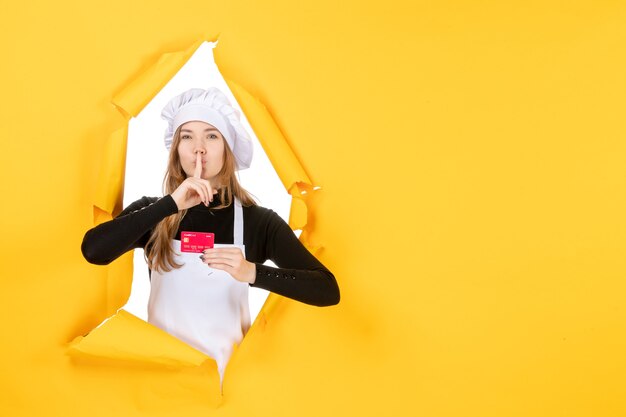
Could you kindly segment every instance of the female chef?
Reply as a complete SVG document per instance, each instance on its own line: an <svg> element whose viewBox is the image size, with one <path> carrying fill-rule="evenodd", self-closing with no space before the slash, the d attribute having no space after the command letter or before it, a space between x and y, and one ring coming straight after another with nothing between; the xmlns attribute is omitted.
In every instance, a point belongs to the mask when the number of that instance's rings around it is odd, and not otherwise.
<svg viewBox="0 0 626 417"><path fill-rule="evenodd" d="M151 278L151 289L148 307L148 321L215 359L222 378L234 344L240 343L250 326L248 287L255 286L311 305L328 306L338 304L340 297L339 287L332 273L306 250L286 223L272 210L258 206L238 181L234 172L250 167L253 145L239 119L239 112L232 107L224 94L216 88L188 90L169 101L160 115L168 122L164 141L170 152L164 183L164 197L144 197L130 204L114 219L90 229L85 235L81 247L84 257L91 263L103 265L111 262L129 250L143 247ZM181 251L181 232L214 233L215 246L200 253ZM266 260L272 260L278 268L262 265Z"/></svg>

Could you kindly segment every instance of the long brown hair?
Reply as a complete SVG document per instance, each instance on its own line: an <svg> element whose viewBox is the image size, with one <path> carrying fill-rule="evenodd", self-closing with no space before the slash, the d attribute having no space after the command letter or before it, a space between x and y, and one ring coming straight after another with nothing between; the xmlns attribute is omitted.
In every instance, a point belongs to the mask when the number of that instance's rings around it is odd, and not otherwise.
<svg viewBox="0 0 626 417"><path fill-rule="evenodd" d="M145 252L145 258L150 270L169 271L173 268L179 268L183 266L174 262L174 252L171 245L171 241L175 236L181 221L188 210L184 209L160 221L154 229L146 245ZM236 168L235 158L227 143L224 143L223 166L217 177L217 184L221 185L218 191L220 204L210 209L220 209L232 205L234 195L240 200L243 206L252 206L257 204L252 197L239 183L235 174ZM180 141L180 135L181 125L174 134L163 185L164 195L173 193L187 177L182 167L177 149Z"/></svg>

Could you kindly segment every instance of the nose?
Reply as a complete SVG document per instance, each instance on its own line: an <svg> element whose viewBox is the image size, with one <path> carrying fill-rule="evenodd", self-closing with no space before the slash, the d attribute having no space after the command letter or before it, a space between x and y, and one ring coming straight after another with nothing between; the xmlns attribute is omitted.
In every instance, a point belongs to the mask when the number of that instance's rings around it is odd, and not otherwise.
<svg viewBox="0 0 626 417"><path fill-rule="evenodd" d="M206 153L206 150L204 146L204 142L201 140L196 140L194 143L193 153L195 154L199 153L203 155L207 154Z"/></svg>

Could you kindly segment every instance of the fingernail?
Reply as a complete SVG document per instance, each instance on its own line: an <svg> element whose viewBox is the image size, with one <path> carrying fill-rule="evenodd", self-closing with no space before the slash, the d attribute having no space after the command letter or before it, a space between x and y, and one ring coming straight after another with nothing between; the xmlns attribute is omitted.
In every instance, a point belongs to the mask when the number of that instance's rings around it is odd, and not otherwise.
<svg viewBox="0 0 626 417"><path fill-rule="evenodd" d="M198 257L202 260L204 260L204 256L202 255L201 255Z"/></svg>

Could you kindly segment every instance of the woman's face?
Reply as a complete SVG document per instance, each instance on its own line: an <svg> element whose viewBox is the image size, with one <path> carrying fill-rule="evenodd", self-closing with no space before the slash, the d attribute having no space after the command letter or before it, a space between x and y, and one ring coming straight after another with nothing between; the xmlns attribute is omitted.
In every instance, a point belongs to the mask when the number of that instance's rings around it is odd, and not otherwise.
<svg viewBox="0 0 626 417"><path fill-rule="evenodd" d="M221 170L223 165L224 147L225 140L220 132L213 126L205 122L199 121L191 121L181 125L180 140L177 149L181 165L188 178L193 176L195 170L196 156L199 152L202 156L202 171L201 178L209 180L214 185L215 178Z"/></svg>

